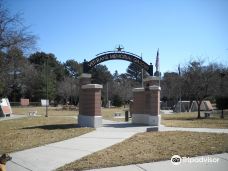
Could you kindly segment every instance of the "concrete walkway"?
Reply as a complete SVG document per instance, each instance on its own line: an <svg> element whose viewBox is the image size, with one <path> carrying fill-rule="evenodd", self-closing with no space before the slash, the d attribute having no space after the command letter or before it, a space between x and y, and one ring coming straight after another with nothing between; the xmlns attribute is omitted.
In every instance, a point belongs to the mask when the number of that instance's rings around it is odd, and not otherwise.
<svg viewBox="0 0 228 171"><path fill-rule="evenodd" d="M18 152L12 153L13 160L7 163L7 170L14 171L26 171L30 170L37 171L48 171L53 170L68 163L72 162L81 158L85 156L113 145L122 141L132 136L137 133L149 131L154 130L154 128L147 126L141 126L135 125L128 123L119 123L111 121L103 120L103 127L95 129L96 130L78 137L55 143L50 144L43 146L22 151ZM161 126L158 131L172 131L176 130L183 131L209 132L228 133L228 129L217 129L195 128L177 128ZM132 165L128 167L136 167ZM139 165L135 165L138 167Z"/></svg>
<svg viewBox="0 0 228 171"><path fill-rule="evenodd" d="M158 171L156 170L163 171L193 171L191 170L198 171L227 171L228 165L228 153L222 153L224 154L220 154L205 156L194 157L190 159L193 159L191 163L182 161L179 165L175 165L171 163L171 160L162 161L158 162L147 163L141 164L122 166L99 169L93 169L93 171ZM207 158L211 158L216 159L214 160L219 162L194 162L197 161L202 161L202 158L207 159Z"/></svg>
<svg viewBox="0 0 228 171"><path fill-rule="evenodd" d="M25 115L16 115L12 114L10 117L0 117L0 121L10 120L15 119L26 117L29 117Z"/></svg>
<svg viewBox="0 0 228 171"><path fill-rule="evenodd" d="M162 125L159 127L159 131L186 131L197 132L201 132L216 133L228 133L228 129L224 129L212 128L189 128L173 127L167 127L163 125Z"/></svg>
<svg viewBox="0 0 228 171"><path fill-rule="evenodd" d="M149 126L141 126L133 125L126 123L118 123L110 121L103 120L103 127L95 129L96 130L78 137L63 141L55 143L50 144L43 146L22 151L13 153L11 155L13 159L7 163L7 170L12 171L26 171L30 170L37 171L48 171L53 170L68 163L72 162L85 156L113 145L122 141L132 136L137 133L141 132L145 132Z"/></svg>

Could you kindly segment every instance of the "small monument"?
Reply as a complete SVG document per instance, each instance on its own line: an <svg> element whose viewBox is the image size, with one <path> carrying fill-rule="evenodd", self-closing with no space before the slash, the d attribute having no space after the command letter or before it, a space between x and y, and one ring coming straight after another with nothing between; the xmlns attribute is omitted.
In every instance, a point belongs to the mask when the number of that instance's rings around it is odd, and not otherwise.
<svg viewBox="0 0 228 171"><path fill-rule="evenodd" d="M29 106L29 99L20 99L20 102L21 106Z"/></svg>
<svg viewBox="0 0 228 171"><path fill-rule="evenodd" d="M2 98L0 101L1 109L0 113L0 117L4 117L9 116L12 114L12 109L9 102L8 98Z"/></svg>

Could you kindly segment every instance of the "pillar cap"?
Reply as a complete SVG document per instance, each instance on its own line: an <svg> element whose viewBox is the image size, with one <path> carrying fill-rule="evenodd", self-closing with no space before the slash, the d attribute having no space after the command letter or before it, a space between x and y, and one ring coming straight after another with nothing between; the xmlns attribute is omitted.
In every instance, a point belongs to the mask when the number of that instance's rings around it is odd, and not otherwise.
<svg viewBox="0 0 228 171"><path fill-rule="evenodd" d="M91 74L86 73L82 73L79 77L80 78L91 78Z"/></svg>
<svg viewBox="0 0 228 171"><path fill-rule="evenodd" d="M134 87L133 92L142 92L146 89L142 88L135 88Z"/></svg>
<svg viewBox="0 0 228 171"><path fill-rule="evenodd" d="M148 77L144 79L143 78L143 82L153 80L160 80L160 77L154 76L150 76Z"/></svg>
<svg viewBox="0 0 228 171"><path fill-rule="evenodd" d="M160 92L161 88L160 86L152 85L154 86L149 86L149 90L159 90Z"/></svg>
<svg viewBox="0 0 228 171"><path fill-rule="evenodd" d="M82 87L80 88L85 89L101 89L104 87L102 85L98 84L85 84L87 85L82 85Z"/></svg>

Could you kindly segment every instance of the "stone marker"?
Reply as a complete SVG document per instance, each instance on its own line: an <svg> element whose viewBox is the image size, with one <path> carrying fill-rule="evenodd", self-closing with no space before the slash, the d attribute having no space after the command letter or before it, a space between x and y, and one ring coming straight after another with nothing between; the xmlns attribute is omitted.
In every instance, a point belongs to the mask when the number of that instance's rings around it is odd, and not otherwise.
<svg viewBox="0 0 228 171"><path fill-rule="evenodd" d="M1 107L0 116L7 117L5 116L10 116L12 113L12 109L9 102L8 98L2 98L0 101Z"/></svg>
<svg viewBox="0 0 228 171"><path fill-rule="evenodd" d="M28 106L29 104L29 99L20 99L20 102L21 106Z"/></svg>

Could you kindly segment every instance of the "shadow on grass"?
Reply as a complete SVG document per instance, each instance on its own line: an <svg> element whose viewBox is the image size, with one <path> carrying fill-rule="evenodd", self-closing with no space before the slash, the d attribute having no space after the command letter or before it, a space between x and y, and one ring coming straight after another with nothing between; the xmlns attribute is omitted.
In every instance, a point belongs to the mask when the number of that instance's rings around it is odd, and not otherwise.
<svg viewBox="0 0 228 171"><path fill-rule="evenodd" d="M65 129L78 128L82 128L77 124L55 124L53 125L46 125L36 126L21 128L24 129L39 129L50 130Z"/></svg>
<svg viewBox="0 0 228 171"><path fill-rule="evenodd" d="M189 121L200 120L204 118L197 119L199 118L176 118L172 117L174 118L162 118L162 120L181 120L185 121L183 120Z"/></svg>

